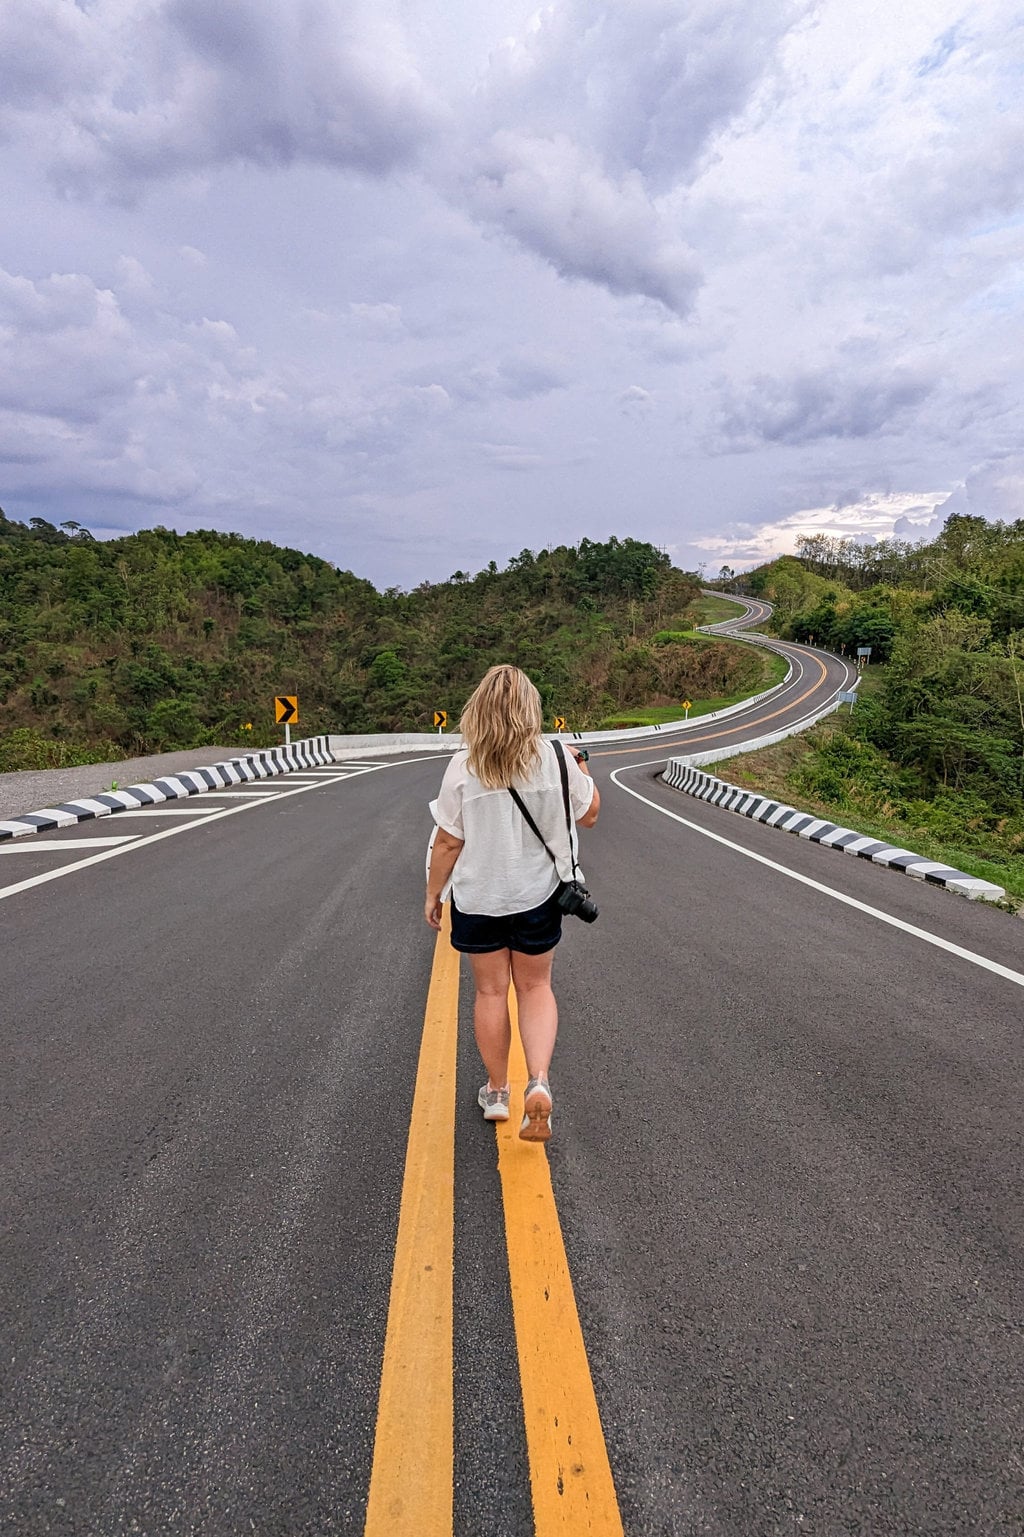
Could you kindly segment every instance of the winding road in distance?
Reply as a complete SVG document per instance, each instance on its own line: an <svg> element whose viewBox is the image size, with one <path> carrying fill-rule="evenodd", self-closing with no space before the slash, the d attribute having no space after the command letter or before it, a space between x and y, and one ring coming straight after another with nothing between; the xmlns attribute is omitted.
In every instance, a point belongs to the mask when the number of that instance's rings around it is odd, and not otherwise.
<svg viewBox="0 0 1024 1537"><path fill-rule="evenodd" d="M717 721L702 717L676 732L667 727L655 737L631 742L602 743L592 748L592 756L621 758L647 753L655 762L674 754L698 754L733 746L801 724L821 714L841 690L850 687L857 674L853 664L822 650L772 639L767 644L790 663L792 671L785 683L767 699L757 700ZM744 611L739 618L705 628L708 633L728 637L731 632L749 630L764 622L771 613L771 606L755 599L737 599Z"/></svg>
<svg viewBox="0 0 1024 1537"><path fill-rule="evenodd" d="M556 968L561 1014L553 1139L546 1153L480 1121L467 980L421 920L423 855L444 757L360 760L84 824L0 848L0 1232L0 1531L21 1534L418 1534L466 1537L629 1533L631 1537L1021 1533L1024 1507L1023 948L1019 920L679 795L656 777L670 752L705 750L813 713L846 680L837 658L787 645L798 664L787 688L740 716L595 750L602 819L583 839L586 872L602 911L593 928L568 921Z"/></svg>

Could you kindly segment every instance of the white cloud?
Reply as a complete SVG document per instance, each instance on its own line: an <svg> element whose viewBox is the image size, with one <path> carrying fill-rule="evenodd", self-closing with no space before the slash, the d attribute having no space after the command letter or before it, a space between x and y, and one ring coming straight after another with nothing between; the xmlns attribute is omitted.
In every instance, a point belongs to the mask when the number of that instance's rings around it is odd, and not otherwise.
<svg viewBox="0 0 1024 1537"><path fill-rule="evenodd" d="M495 51L481 93L488 111L496 120L529 124L533 136L556 139L567 134L593 151L607 174L615 179L637 171L650 191L663 192L691 174L716 132L742 111L772 66L775 49L810 7L795 0L763 0L756 7L733 0L694 0L684 8L673 0L632 0L628 5L599 0L563 0L537 11L525 33Z"/></svg>
<svg viewBox="0 0 1024 1537"><path fill-rule="evenodd" d="M797 540L803 535L824 534L839 538L848 538L863 543L896 536L914 542L935 536L949 512L941 510L949 500L950 492L919 493L870 493L854 498L841 498L828 507L803 509L769 524L734 523L717 535L695 539L694 546L714 559L741 569L794 552Z"/></svg>
<svg viewBox="0 0 1024 1537"><path fill-rule="evenodd" d="M403 328L401 307L392 303L379 303L373 304L352 302L349 307L349 313L353 322L368 334L393 337L399 335Z"/></svg>

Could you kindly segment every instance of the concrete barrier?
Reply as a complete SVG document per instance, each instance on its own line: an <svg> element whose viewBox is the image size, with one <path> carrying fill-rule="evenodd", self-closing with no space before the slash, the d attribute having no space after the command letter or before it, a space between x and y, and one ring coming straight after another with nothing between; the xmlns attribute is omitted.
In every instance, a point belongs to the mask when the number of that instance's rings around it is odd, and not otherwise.
<svg viewBox="0 0 1024 1537"><path fill-rule="evenodd" d="M273 748L156 779L152 782L110 791L25 814L0 823L0 841L55 829L137 808L319 766L331 766L334 761L326 735L295 741L287 747Z"/></svg>
<svg viewBox="0 0 1024 1537"><path fill-rule="evenodd" d="M330 734L329 741L336 761L364 756L392 756L410 752L454 752L463 745L458 731L446 735L431 733L398 733L355 735ZM787 658L787 672L780 682L731 706L690 718L656 725L544 734L550 740L601 742L640 739L665 732L676 733L700 727L711 721L721 720L773 697L791 680L794 664ZM736 635L736 639L763 645L778 652L779 648L766 638Z"/></svg>
<svg viewBox="0 0 1024 1537"><path fill-rule="evenodd" d="M857 832L742 787L735 786L702 770L698 763L726 756L721 752L689 758L670 758L661 778L673 788L727 810L797 835L807 840L836 849L930 883L973 900L999 901L1007 895L1002 887L907 850ZM781 732L734 750L749 751L783 738L792 732Z"/></svg>

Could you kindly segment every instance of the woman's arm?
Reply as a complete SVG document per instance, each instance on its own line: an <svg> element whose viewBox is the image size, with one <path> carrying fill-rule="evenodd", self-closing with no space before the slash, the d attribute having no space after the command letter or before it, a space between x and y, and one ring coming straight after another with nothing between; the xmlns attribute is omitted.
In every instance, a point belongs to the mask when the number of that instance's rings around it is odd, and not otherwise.
<svg viewBox="0 0 1024 1537"><path fill-rule="evenodd" d="M596 823L600 810L600 793L595 783L593 790L593 796L590 806L585 814L577 820L577 826L584 828L590 828Z"/></svg>
<svg viewBox="0 0 1024 1537"><path fill-rule="evenodd" d="M594 784L591 802L586 813L576 819L577 827L590 828L596 823L600 810L600 795L596 784ZM590 777L587 761L582 755L570 747L569 750L575 758L576 764L581 773Z"/></svg>
<svg viewBox="0 0 1024 1537"><path fill-rule="evenodd" d="M465 842L456 838L438 826L429 867L424 913L427 923L436 930L440 930L441 918L441 893L452 872Z"/></svg>

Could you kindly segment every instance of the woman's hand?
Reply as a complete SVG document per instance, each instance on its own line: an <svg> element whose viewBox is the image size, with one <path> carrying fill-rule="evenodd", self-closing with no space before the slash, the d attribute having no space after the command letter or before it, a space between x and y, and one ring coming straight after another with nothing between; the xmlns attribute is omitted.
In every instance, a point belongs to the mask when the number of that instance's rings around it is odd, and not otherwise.
<svg viewBox="0 0 1024 1537"><path fill-rule="evenodd" d="M459 855L464 845L464 841L456 838L442 828L438 827L431 852L424 912L426 923L436 931L440 930L442 905L441 894L451 875Z"/></svg>

